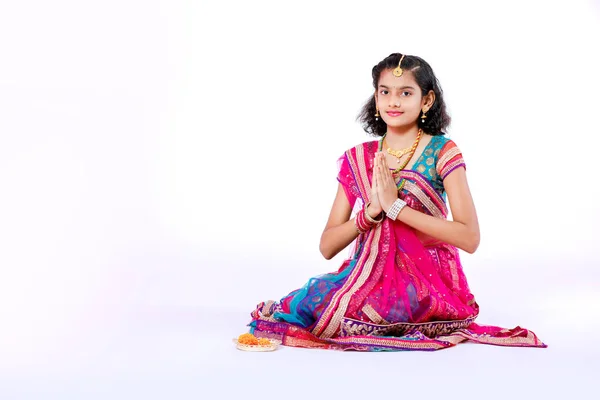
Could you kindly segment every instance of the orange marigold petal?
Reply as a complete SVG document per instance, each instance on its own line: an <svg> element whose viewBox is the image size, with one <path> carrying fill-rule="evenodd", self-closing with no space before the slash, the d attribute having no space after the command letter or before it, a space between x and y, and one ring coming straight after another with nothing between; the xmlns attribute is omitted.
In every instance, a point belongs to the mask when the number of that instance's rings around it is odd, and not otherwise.
<svg viewBox="0 0 600 400"><path fill-rule="evenodd" d="M257 345L259 341L258 340L253 334L249 333L241 334L238 338L238 342L242 344L251 345Z"/></svg>

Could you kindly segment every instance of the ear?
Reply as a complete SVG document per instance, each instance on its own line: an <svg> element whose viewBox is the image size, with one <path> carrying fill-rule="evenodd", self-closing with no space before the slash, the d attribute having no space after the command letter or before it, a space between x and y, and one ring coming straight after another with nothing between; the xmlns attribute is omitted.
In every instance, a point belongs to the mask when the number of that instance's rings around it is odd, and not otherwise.
<svg viewBox="0 0 600 400"><path fill-rule="evenodd" d="M377 91L374 92L374 97L376 105L376 108L378 108L378 100Z"/></svg>
<svg viewBox="0 0 600 400"><path fill-rule="evenodd" d="M424 104L423 108L426 108L428 111L432 107L434 103L436 98L435 93L433 90L430 90L424 99Z"/></svg>

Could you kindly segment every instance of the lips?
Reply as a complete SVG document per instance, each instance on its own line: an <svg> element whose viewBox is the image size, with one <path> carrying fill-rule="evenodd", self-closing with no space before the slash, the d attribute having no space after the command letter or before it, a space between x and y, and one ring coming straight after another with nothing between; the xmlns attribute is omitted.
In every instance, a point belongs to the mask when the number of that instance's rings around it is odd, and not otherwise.
<svg viewBox="0 0 600 400"><path fill-rule="evenodd" d="M404 112L391 111L387 111L387 114L392 117L396 117L402 115L403 113Z"/></svg>

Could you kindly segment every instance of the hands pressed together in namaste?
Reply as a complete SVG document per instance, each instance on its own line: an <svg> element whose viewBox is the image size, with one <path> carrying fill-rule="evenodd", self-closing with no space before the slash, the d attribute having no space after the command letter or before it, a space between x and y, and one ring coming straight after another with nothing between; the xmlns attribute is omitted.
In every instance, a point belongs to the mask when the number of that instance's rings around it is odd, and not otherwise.
<svg viewBox="0 0 600 400"><path fill-rule="evenodd" d="M371 203L369 207L369 214L376 216L380 214L383 211L387 211L398 197L398 189L388 165L384 153L379 150L375 155L373 163L373 175L370 199Z"/></svg>

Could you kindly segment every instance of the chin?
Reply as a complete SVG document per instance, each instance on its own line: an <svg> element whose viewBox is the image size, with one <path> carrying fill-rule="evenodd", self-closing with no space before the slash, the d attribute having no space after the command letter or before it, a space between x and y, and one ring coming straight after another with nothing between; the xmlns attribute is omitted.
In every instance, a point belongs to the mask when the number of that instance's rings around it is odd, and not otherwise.
<svg viewBox="0 0 600 400"><path fill-rule="evenodd" d="M393 121L395 120L388 122L385 123L389 126L394 127L402 127L412 125L401 121Z"/></svg>

